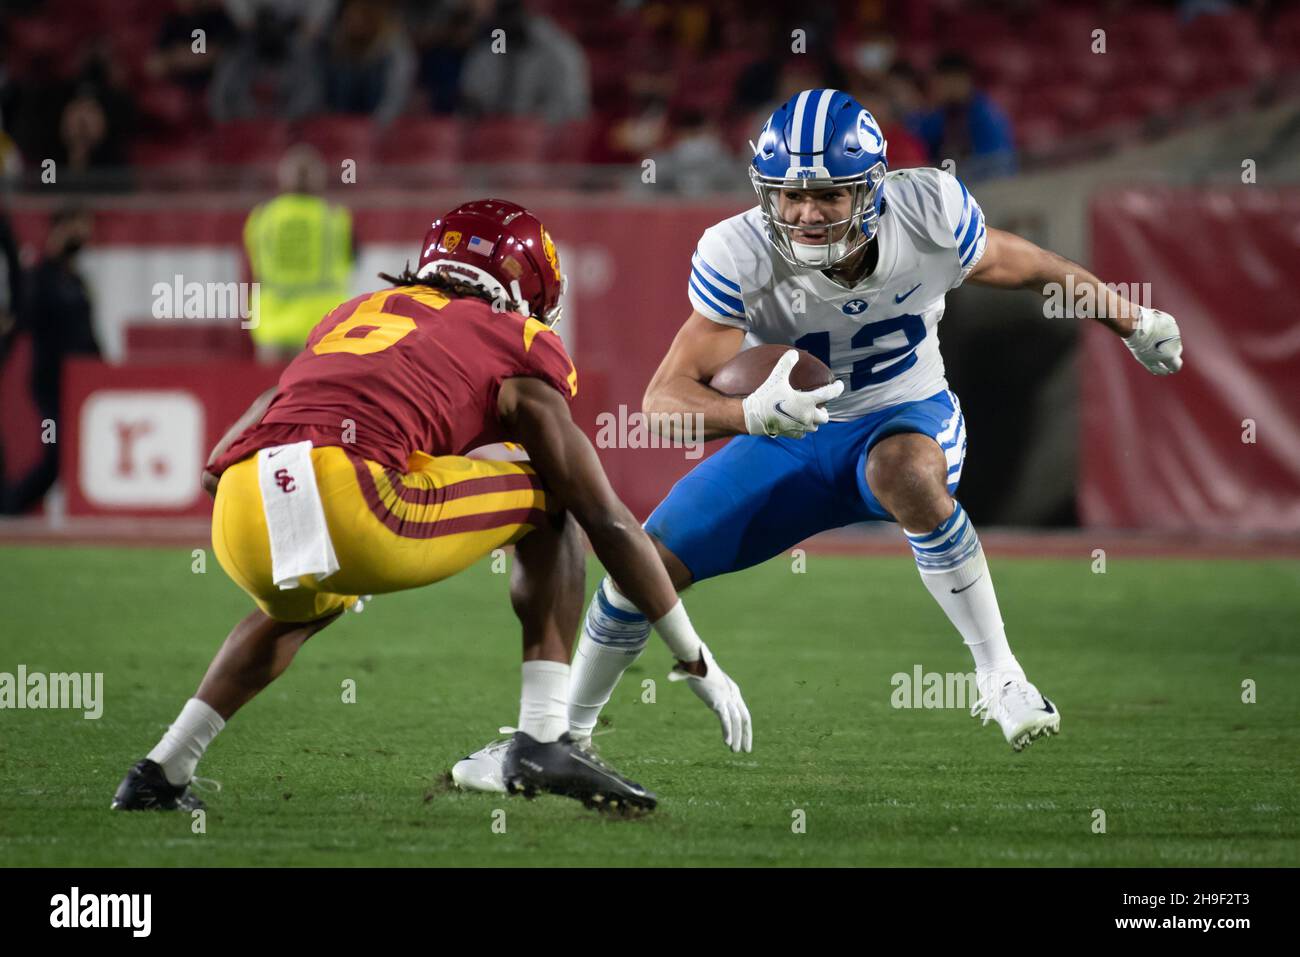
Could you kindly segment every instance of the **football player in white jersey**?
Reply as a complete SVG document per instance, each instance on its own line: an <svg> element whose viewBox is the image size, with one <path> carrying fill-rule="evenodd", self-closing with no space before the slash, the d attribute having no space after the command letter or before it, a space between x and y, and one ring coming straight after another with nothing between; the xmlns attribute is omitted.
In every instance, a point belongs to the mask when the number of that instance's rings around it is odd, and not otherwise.
<svg viewBox="0 0 1300 957"><path fill-rule="evenodd" d="M1037 737L1060 731L1060 712L1028 679L1009 646L989 570L972 522L955 498L966 451L966 428L957 398L947 387L936 333L948 291L966 281L1008 289L1066 286L1095 295L1097 319L1118 335L1147 370L1162 376L1181 367L1181 336L1172 315L1132 303L1107 288L1086 269L1008 232L988 227L978 202L954 176L934 168L887 172L886 143L871 113L843 91L820 89L799 92L773 114L759 135L749 173L760 205L705 230L692 260L688 294L693 307L646 391L646 413L702 413L708 438L735 436L680 481L645 523L678 590L695 582L763 562L820 531L868 520L896 521L912 546L922 581L962 637L974 659L980 696L971 714L996 723L1017 752ZM607 576L589 606L570 681L570 734L588 738L616 683L647 643L650 625ZM761 387L744 399L727 397L707 387L712 375L745 347L764 343L797 346L821 358L838 381L816 392L797 392L787 381L797 354L788 352ZM692 675L674 670L721 719L725 743L733 750L751 750L752 724L737 686L706 655ZM462 786L496 790L499 758L491 745L456 765L452 774Z"/></svg>

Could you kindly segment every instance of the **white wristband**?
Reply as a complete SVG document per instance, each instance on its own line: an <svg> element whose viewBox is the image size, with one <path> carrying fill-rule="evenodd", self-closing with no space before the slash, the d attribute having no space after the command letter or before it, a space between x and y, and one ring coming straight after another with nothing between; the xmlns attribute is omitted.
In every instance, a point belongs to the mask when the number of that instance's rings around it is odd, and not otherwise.
<svg viewBox="0 0 1300 957"><path fill-rule="evenodd" d="M655 630L668 646L674 657L683 662L693 662L700 659L703 644L690 621L683 602L679 599L676 605L664 616L653 624Z"/></svg>

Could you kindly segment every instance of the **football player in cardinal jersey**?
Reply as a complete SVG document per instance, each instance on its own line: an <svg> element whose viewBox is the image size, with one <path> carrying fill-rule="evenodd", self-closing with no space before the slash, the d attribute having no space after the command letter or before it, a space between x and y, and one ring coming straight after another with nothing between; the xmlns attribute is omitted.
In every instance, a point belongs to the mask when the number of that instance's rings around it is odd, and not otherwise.
<svg viewBox="0 0 1300 957"><path fill-rule="evenodd" d="M760 133L749 173L760 204L705 230L691 261L688 292L693 308L645 392L645 413L702 413L707 437L737 436L678 482L645 523L677 588L760 563L827 529L875 519L897 522L912 547L921 578L974 657L980 697L971 714L995 721L1015 751L1041 735L1059 732L1060 712L1028 679L1009 645L987 563L970 518L955 499L966 450L966 425L956 396L947 387L937 334L947 291L966 281L1004 288L1072 287L1095 295L1097 319L1120 337L1139 362L1156 375L1174 373L1181 365L1181 336L1173 316L1123 299L1082 267L986 223L979 204L963 184L939 168L887 171L885 140L873 116L849 95L829 88L799 92L773 113ZM590 603L574 666L570 691L570 734L589 735L619 678L645 646L651 625L612 579L605 579ZM711 377L740 350L756 344L786 344L804 349L828 364L839 381L814 393L796 393L787 380L797 354L788 352L763 385L745 399L727 397L707 387Z"/></svg>
<svg viewBox="0 0 1300 957"><path fill-rule="evenodd" d="M500 546L516 544L510 599L524 631L520 725L503 757L506 788L529 795L542 790L578 798L589 806L653 808L656 797L603 762L586 743L568 735L567 697L571 648L581 620L585 557L579 526L620 590L666 641L684 673L740 711L744 701L696 634L649 538L614 493L589 442L569 416L578 376L556 332L563 282L556 246L535 216L511 202L484 200L464 204L432 223L415 273L389 279L393 286L343 302L320 322L272 391L255 403L212 453L205 479L215 484L212 545L222 567L258 606L231 631L196 691L157 746L126 775L112 803L118 809L190 809L202 805L190 787L198 759L231 716L285 670L302 644L362 596L418 587L452 576ZM520 443L529 462L467 458L470 450L504 441Z"/></svg>

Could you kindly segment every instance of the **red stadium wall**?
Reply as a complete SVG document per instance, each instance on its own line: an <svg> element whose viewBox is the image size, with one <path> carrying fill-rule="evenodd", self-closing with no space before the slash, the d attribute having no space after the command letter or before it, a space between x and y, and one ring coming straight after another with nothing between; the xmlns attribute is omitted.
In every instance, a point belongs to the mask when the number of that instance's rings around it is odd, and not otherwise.
<svg viewBox="0 0 1300 957"><path fill-rule="evenodd" d="M1273 192L1253 185L1226 190L1204 191L1155 189L1098 195L1091 207L1092 260L1096 272L1111 282L1142 281L1151 283L1151 303L1177 316L1184 336L1184 368L1173 377L1154 377L1112 344L1110 334L1091 322L1082 339L1082 428L1080 513L1088 526L1207 531L1300 532L1300 331L1295 304L1295 275L1300 262L1300 191Z"/></svg>

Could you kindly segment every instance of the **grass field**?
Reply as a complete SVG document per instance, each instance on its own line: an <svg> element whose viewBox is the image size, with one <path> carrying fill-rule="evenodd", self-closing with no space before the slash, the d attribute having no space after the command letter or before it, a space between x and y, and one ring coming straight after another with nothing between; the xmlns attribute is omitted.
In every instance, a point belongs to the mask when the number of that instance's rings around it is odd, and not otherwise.
<svg viewBox="0 0 1300 957"><path fill-rule="evenodd" d="M125 770L151 747L192 690L226 631L250 606L208 553L206 574L193 574L188 549L0 548L0 670L104 672L105 703L99 721L70 711L0 710L0 861L7 865L1300 865L1300 563L1112 559L1105 575L1091 574L1090 560L995 560L994 571L1014 647L1032 679L1061 707L1062 734L1014 755L998 733L959 710L894 709L890 703L894 673L966 671L970 657L901 554L898 558L810 557L802 575L785 559L694 589L687 602L700 631L744 691L755 720L755 751L737 756L723 749L716 721L684 686L662 680L671 661L656 638L605 711L614 732L599 739L605 757L660 795L660 810L639 820L606 819L562 798L518 799L458 793L444 782L450 764L516 719L518 657L505 580L483 562L451 581L417 592L383 597L311 640L288 673L230 723L198 770L224 787L208 799L207 833L192 834L189 816L109 813L111 794ZM1257 704L1242 703L1243 680L1257 682ZM643 680L656 679L656 703L641 702ZM341 684L355 679L357 703L342 703ZM495 809L505 809L505 834L492 830ZM806 833L792 831L795 810L806 812ZM1094 833L1095 808L1105 811L1105 833Z"/></svg>

